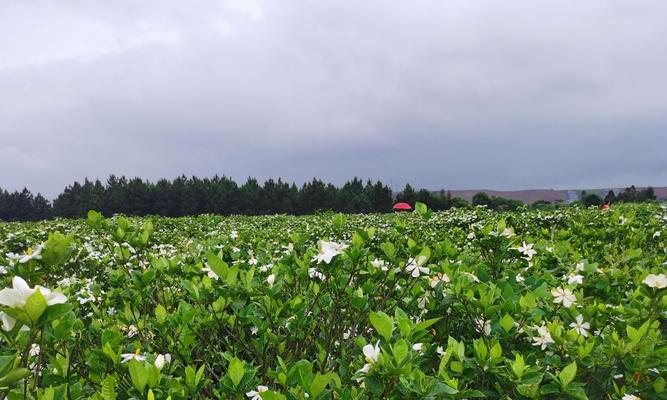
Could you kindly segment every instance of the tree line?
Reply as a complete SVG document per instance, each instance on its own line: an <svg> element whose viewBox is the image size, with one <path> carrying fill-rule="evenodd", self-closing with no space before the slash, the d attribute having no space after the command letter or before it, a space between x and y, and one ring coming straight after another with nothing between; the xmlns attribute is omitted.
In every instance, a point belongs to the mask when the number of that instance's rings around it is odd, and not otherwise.
<svg viewBox="0 0 667 400"><path fill-rule="evenodd" d="M46 219L54 217L76 218L85 216L88 210L95 209L108 216L118 213L128 215L158 215L176 217L211 213L224 215L241 214L245 215L288 214L300 215L330 210L335 212L358 213L390 212L395 201L405 201L412 205L419 200L435 210L443 210L451 207L469 205L464 199L452 199L443 192L435 194L425 189L415 191L409 184L396 197L388 186L379 181L363 181L356 177L339 187L316 178L300 186L280 180L269 179L260 184L255 178L248 178L246 182L240 185L226 175L207 178L181 176L172 180L162 179L154 183L140 178L119 177L112 175L103 183L99 180L92 181L87 179L82 183L76 182L68 186L51 203L40 194L34 196L27 188L13 193L0 189L0 220L11 221L25 221Z"/></svg>
<svg viewBox="0 0 667 400"><path fill-rule="evenodd" d="M56 217L75 218L84 217L90 209L98 210L107 217L116 214L144 216L155 215L174 217L208 214L230 215L234 214L253 215L288 214L301 215L324 211L351 213L376 213L391 212L394 203L400 201L413 205L417 202L422 202L435 211L471 206L465 199L452 197L448 191L433 192L426 189L416 190L408 183L401 192L394 194L390 188L380 181L364 181L356 177L339 187L316 178L300 186L280 180L269 179L261 184L254 178L249 178L241 186L225 175L206 178L180 176L172 180L164 179L154 182L138 178L119 177L112 175L104 182L85 179L83 183L75 182L67 187L51 202L40 194L34 195L27 189L11 192L0 189L0 221L34 221ZM620 202L640 202L656 199L651 187L641 190L631 186L618 194L611 192L603 199L591 193L583 192L580 203L586 206ZM472 206L482 205L495 210L514 210L525 205L521 201L494 196L481 192L472 197ZM539 200L530 207L542 209L562 206Z"/></svg>

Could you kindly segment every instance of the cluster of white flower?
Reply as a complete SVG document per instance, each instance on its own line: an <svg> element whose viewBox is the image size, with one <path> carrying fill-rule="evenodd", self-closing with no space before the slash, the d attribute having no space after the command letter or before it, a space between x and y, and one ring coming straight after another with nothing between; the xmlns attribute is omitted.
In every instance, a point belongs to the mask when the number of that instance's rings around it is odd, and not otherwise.
<svg viewBox="0 0 667 400"><path fill-rule="evenodd" d="M332 261L333 257L342 254L343 250L349 246L345 244L327 241L320 241L319 246L319 252L313 257L312 261L317 261L315 262L320 263L323 261L328 264Z"/></svg>

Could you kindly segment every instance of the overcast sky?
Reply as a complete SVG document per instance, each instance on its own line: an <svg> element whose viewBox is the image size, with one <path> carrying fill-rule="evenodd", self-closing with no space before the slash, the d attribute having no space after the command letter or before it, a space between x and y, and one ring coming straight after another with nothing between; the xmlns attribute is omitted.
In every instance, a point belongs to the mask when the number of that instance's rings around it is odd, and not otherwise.
<svg viewBox="0 0 667 400"><path fill-rule="evenodd" d="M383 0L177 1L47 1L3 0L0 4L0 187L13 190L24 187L53 197L67 185L84 177L105 179L111 173L155 179L180 175L228 175L242 183L248 176L281 178L300 183L315 176L339 184L354 176L379 179L399 189L408 181L419 187L455 189L576 188L667 184L667 0L513 1L444 0L395 2Z"/></svg>

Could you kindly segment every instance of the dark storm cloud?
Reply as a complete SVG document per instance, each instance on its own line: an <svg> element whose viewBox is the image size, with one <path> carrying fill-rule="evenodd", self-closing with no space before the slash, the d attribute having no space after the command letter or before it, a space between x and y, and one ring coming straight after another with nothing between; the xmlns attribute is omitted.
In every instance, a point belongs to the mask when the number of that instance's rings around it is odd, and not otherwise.
<svg viewBox="0 0 667 400"><path fill-rule="evenodd" d="M111 173L150 178L226 174L242 182L247 176L284 178L300 182L317 176L340 184L350 177L378 178L398 188L408 181L422 188L498 188L578 187L667 184L666 130L667 80L667 3L654 1L533 2L525 1L308 2L240 1L163 2L7 1L0 8L0 110L0 187L15 189L25 186L52 196L75 179L104 178Z"/></svg>

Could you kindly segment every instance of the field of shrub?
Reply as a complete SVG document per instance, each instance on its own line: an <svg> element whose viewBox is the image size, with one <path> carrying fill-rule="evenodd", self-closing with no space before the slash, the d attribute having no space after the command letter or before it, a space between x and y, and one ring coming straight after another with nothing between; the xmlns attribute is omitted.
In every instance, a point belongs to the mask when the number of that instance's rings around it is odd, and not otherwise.
<svg viewBox="0 0 667 400"><path fill-rule="evenodd" d="M614 206L606 211L573 207L550 211L494 212L481 208L432 213L419 203L414 213L353 215L325 214L310 216L151 218L105 217L91 211L87 220L57 220L34 223L0 223L0 396L9 399L252 399L601 399L666 399L667 347L665 340L667 328L667 209L656 204Z"/></svg>

